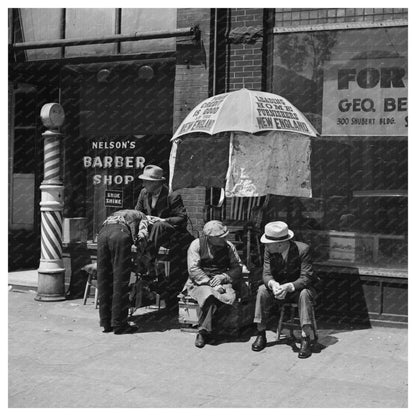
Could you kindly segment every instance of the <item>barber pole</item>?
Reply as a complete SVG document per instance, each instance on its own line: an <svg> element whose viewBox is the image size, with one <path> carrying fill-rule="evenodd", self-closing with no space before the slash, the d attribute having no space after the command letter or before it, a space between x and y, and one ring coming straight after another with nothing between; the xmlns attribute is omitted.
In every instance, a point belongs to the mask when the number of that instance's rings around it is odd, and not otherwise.
<svg viewBox="0 0 416 416"><path fill-rule="evenodd" d="M44 141L44 179L40 187L42 193L40 205L41 209L41 255L38 273L38 290L35 300L42 301L58 301L65 300L65 271L62 258L62 222L63 200L63 186L61 176L61 154L60 150L62 135L58 130L64 120L64 113L62 108L59 104L51 103L43 106L41 110L41 118L44 125L49 129L42 134Z"/></svg>

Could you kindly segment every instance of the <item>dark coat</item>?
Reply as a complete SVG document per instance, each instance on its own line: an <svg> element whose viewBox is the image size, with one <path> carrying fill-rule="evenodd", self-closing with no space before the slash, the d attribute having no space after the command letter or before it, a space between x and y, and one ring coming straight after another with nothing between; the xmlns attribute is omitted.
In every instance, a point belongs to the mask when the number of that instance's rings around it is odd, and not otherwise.
<svg viewBox="0 0 416 416"><path fill-rule="evenodd" d="M281 284L292 282L297 291L307 288L313 287L316 279L312 266L312 261L309 252L309 246L304 243L296 241L290 241L290 245L286 262L284 262L281 256L277 253L270 253L267 243L265 246L263 272L263 281L267 288L268 287L268 283L272 278Z"/></svg>
<svg viewBox="0 0 416 416"><path fill-rule="evenodd" d="M135 209L142 212L147 215L155 216L166 219L167 222L176 228L185 230L187 223L187 214L180 194L176 192L169 193L169 188L165 185L163 185L155 207L153 210L151 207L151 197L145 188L142 189L139 195Z"/></svg>

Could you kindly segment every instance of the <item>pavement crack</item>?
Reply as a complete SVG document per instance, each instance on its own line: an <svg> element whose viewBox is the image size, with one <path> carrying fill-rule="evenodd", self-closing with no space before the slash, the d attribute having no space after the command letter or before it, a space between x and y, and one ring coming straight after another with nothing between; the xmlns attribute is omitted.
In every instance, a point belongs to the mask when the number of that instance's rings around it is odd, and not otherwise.
<svg viewBox="0 0 416 416"><path fill-rule="evenodd" d="M129 389L124 392L127 393L128 393L134 390L136 390L136 387L134 387L136 386L132 387Z"/></svg>

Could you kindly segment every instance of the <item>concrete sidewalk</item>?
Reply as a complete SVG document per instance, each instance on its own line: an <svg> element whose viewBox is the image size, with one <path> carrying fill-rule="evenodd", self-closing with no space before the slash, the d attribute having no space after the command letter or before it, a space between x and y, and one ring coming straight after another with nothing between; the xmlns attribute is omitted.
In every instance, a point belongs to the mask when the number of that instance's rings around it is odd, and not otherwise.
<svg viewBox="0 0 416 416"><path fill-rule="evenodd" d="M84 307L81 300L47 303L34 301L35 291L19 291L15 289L9 292L9 408L70 407L172 407L278 407L282 408L407 407L408 400L407 387L408 364L407 357L408 329L378 327L369 329L333 328L320 329L320 341L326 348L308 359L300 360L289 345L276 343L259 353L251 352L252 336L236 340L224 340L201 349L194 347L195 334L180 331L176 316L170 316L162 311L133 317L141 329L139 333L120 336L102 333L98 325L98 312L92 304L92 298ZM270 331L268 340L273 341Z"/></svg>

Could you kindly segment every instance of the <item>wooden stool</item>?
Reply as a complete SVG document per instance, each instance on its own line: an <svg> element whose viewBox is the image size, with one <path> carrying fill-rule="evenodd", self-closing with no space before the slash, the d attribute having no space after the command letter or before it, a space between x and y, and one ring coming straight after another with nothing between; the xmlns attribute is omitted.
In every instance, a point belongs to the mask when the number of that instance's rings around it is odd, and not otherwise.
<svg viewBox="0 0 416 416"><path fill-rule="evenodd" d="M83 267L82 270L86 271L88 275L88 276L85 288L83 300L83 305L85 305L90 291L91 286L93 286L95 290L94 301L95 308L97 309L98 305L98 292L96 276L97 276L97 265L96 263L92 263Z"/></svg>
<svg viewBox="0 0 416 416"><path fill-rule="evenodd" d="M164 270L165 278L168 279L170 275L170 259L169 255L170 253L170 249L164 247L160 247L155 262L156 273L158 273L158 265L161 264L164 266Z"/></svg>
<svg viewBox="0 0 416 416"><path fill-rule="evenodd" d="M277 340L279 340L282 332L282 328L284 324L289 327L290 331L290 338L294 338L294 329L301 327L295 323L295 315L298 308L298 303L284 303L281 307L278 325L277 336ZM314 309L312 309L312 326L317 338L317 326L315 318ZM284 321L285 310L290 307L290 321Z"/></svg>
<svg viewBox="0 0 416 416"><path fill-rule="evenodd" d="M93 286L95 290L94 301L95 308L97 309L98 305L98 290L96 281L91 274L88 274L88 277L85 289L83 300L83 305L85 305L88 297L91 286Z"/></svg>

